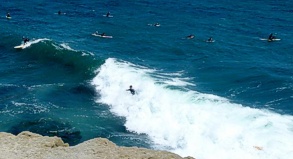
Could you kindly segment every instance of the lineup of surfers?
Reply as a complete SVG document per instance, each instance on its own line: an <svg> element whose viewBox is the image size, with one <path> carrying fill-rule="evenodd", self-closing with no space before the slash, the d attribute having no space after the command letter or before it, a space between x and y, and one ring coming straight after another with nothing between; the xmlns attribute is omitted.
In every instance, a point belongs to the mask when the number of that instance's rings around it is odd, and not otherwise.
<svg viewBox="0 0 293 159"><path fill-rule="evenodd" d="M130 92L133 96L135 94L135 90L133 88L131 84L129 88L130 89L125 90L127 91L131 91ZM23 39L23 43L25 44L30 41L30 39L26 37L21 38ZM7 13L6 17L9 18L7 17L11 17L10 14L11 13ZM104 36L107 34L103 33L101 34L98 35ZM106 16L110 16L110 12L108 12ZM61 13L61 11L58 11L59 16ZM95 33L98 34L97 30Z"/></svg>
<svg viewBox="0 0 293 159"><path fill-rule="evenodd" d="M276 36L272 33L271 33L268 38L267 40L270 41L272 41L276 39ZM135 90L133 88L131 84L129 88L129 89L125 90L127 91L131 91L129 92L133 95L135 94ZM30 39L25 37L21 38L23 39L23 43L25 44L30 41ZM99 35L103 37L104 36L106 36L106 34L104 33L99 34L97 30L94 34ZM185 38L189 39L193 39L195 36L192 34L189 35ZM205 41L207 42L214 42L213 38L211 36L210 38ZM10 13L9 12L6 14L6 18L10 19L11 17ZM110 12L106 12L108 13L104 16L109 17L111 16ZM158 23L156 23L151 26L155 26L157 27L161 25ZM59 15L63 14L62 13L59 9L58 14Z"/></svg>
<svg viewBox="0 0 293 159"><path fill-rule="evenodd" d="M191 34L187 36L186 39L193 39L195 36L192 34ZM208 42L214 42L214 41L212 37L210 37L205 41Z"/></svg>
<svg viewBox="0 0 293 159"><path fill-rule="evenodd" d="M271 42L272 41L276 40L277 39L275 35L272 32L267 39L267 40ZM97 30L94 34L99 35L102 37L104 37L107 35L104 33L99 34ZM195 36L191 34L187 36L186 39L193 39ZM161 26L160 25L159 23L154 23L156 24L149 24L149 25L157 27ZM211 36L210 38L205 41L207 42L214 42L213 38ZM12 18L11 17L10 13L8 12L7 11L6 18L8 19ZM109 13L111 12L107 12L105 16L108 17L114 17ZM23 38L24 44L30 40L27 38ZM63 14L62 13L59 9L58 14L59 15Z"/></svg>

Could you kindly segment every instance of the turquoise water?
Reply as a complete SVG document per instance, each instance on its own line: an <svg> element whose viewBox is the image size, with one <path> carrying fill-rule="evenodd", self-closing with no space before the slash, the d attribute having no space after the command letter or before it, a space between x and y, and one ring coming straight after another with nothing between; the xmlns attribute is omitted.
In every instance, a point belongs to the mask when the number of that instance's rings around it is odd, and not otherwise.
<svg viewBox="0 0 293 159"><path fill-rule="evenodd" d="M293 77L292 36L293 18L292 13L293 3L289 1L247 1L243 2L217 1L158 1L81 1L53 2L29 0L25 1L4 2L0 4L2 15L0 21L2 39L0 43L0 131L10 132L15 134L27 130L50 136L59 136L72 145L97 137L105 137L121 146L134 146L171 151L183 156L191 156L202 159L215 158L274 158L286 159L293 157L293 107ZM13 49L21 43L23 36L30 38L29 46L24 49ZM266 38L273 32L281 41L269 42L259 39ZM113 38L103 38L92 36L95 31L113 36ZM136 95L131 95L127 90L131 84L136 91ZM205 41L211 36L216 41L210 44ZM6 12L10 12L12 19L5 19ZM104 16L109 10L113 17L109 18ZM191 34L196 35L192 40L185 37ZM156 23L160 23L159 28L152 25ZM59 9L64 14L58 15ZM260 146L262 150L255 149Z"/></svg>

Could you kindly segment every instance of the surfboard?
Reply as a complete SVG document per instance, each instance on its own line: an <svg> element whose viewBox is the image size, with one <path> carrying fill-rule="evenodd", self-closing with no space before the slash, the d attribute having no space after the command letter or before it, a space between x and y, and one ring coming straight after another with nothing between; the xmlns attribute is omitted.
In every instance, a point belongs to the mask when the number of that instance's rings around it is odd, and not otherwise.
<svg viewBox="0 0 293 159"><path fill-rule="evenodd" d="M205 42L210 43L212 43L216 41L214 40L208 40Z"/></svg>
<svg viewBox="0 0 293 159"><path fill-rule="evenodd" d="M11 17L6 16L7 19L11 19Z"/></svg>
<svg viewBox="0 0 293 159"><path fill-rule="evenodd" d="M50 40L45 38L43 39L32 39L24 44L23 42L19 45L18 46L14 46L15 49L24 49L30 47L31 45L39 43L39 42L48 40Z"/></svg>
<svg viewBox="0 0 293 159"><path fill-rule="evenodd" d="M272 41L279 41L282 40L277 38L275 39L270 39L272 40L265 38L260 38L260 40L265 41L271 42Z"/></svg>
<svg viewBox="0 0 293 159"><path fill-rule="evenodd" d="M101 34L92 33L94 34L91 35L103 38L114 38L112 36L108 36L106 35L102 36Z"/></svg>
<svg viewBox="0 0 293 159"><path fill-rule="evenodd" d="M60 14L57 12L58 13L53 13L55 14L61 15L65 15L67 13L60 13Z"/></svg>
<svg viewBox="0 0 293 159"><path fill-rule="evenodd" d="M16 49L24 49L30 46L32 43L28 42L26 44L22 44L14 47Z"/></svg>
<svg viewBox="0 0 293 159"><path fill-rule="evenodd" d="M160 27L160 24L148 24L149 26Z"/></svg>
<svg viewBox="0 0 293 159"><path fill-rule="evenodd" d="M106 16L108 15L102 15L105 17L111 17L109 18L114 17L112 15Z"/></svg>
<svg viewBox="0 0 293 159"><path fill-rule="evenodd" d="M18 46L13 47L16 49L22 49L26 46L23 44L22 44Z"/></svg>

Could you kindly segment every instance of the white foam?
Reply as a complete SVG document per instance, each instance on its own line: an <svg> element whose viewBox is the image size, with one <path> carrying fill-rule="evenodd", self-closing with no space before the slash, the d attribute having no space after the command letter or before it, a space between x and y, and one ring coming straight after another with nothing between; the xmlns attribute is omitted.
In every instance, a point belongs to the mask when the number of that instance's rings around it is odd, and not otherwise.
<svg viewBox="0 0 293 159"><path fill-rule="evenodd" d="M61 46L65 49L73 51L75 51L75 50L71 48L68 44L64 43L62 43Z"/></svg>
<svg viewBox="0 0 293 159"><path fill-rule="evenodd" d="M41 39L32 40L28 42L24 45L23 49L28 47L32 45L33 44L39 43L39 42L48 40L50 39L43 38Z"/></svg>
<svg viewBox="0 0 293 159"><path fill-rule="evenodd" d="M60 46L55 44L52 44L56 49L61 50L68 50L76 52L78 52L78 50L75 50L70 47L69 44L65 43L61 43L63 44L60 44ZM91 52L85 53L87 52L82 51L82 56L92 56L95 55Z"/></svg>
<svg viewBox="0 0 293 159"><path fill-rule="evenodd" d="M117 115L125 117L126 121L125 125L129 131L148 134L150 138L154 143L154 148L172 151L182 156L191 156L202 159L212 159L216 158L225 159L245 158L254 159L288 159L293 157L293 116L282 115L265 110L255 109L232 103L224 98L209 94L205 94L190 90L184 91L169 88L170 85L175 86L182 85L191 83L176 75L174 81L171 76L160 75L159 84L153 75L158 73L157 71L137 66L130 63L118 61L110 58L101 66L92 82L96 89L101 95L97 102L105 103L109 105L112 112ZM127 90L129 85L133 85L134 89L139 93L132 95Z"/></svg>

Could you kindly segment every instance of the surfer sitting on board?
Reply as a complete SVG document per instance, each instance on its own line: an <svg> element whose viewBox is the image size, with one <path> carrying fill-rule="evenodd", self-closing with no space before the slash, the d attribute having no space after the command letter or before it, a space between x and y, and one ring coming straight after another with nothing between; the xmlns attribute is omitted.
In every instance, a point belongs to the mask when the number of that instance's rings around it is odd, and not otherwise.
<svg viewBox="0 0 293 159"><path fill-rule="evenodd" d="M272 41L272 40L276 38L273 34L274 33L271 33L268 38L268 40Z"/></svg>
<svg viewBox="0 0 293 159"><path fill-rule="evenodd" d="M207 41L208 42L213 42L213 40L211 36Z"/></svg>
<svg viewBox="0 0 293 159"><path fill-rule="evenodd" d="M11 17L9 11L6 16L8 18L10 18Z"/></svg>
<svg viewBox="0 0 293 159"><path fill-rule="evenodd" d="M61 11L59 9L58 14L59 15L61 15Z"/></svg>
<svg viewBox="0 0 293 159"><path fill-rule="evenodd" d="M130 85L130 88L125 91L130 91L133 96L135 93L135 91L132 87L132 85Z"/></svg>
<svg viewBox="0 0 293 159"><path fill-rule="evenodd" d="M106 17L110 17L110 13L109 11L106 15Z"/></svg>

